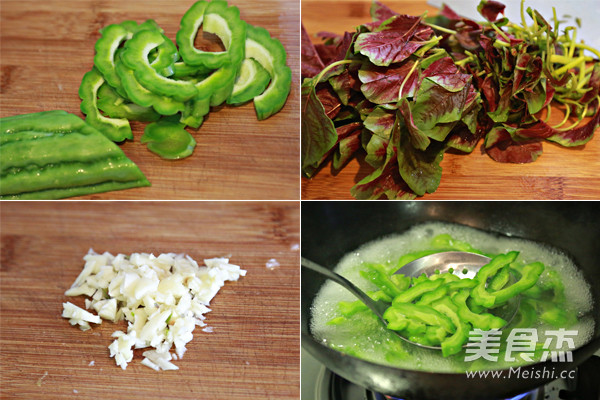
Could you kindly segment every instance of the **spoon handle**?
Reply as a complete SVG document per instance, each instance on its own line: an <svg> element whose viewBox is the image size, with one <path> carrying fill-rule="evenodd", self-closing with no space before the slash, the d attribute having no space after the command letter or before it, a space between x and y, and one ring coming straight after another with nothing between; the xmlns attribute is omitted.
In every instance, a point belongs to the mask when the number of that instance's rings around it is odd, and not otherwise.
<svg viewBox="0 0 600 400"><path fill-rule="evenodd" d="M339 284L350 292L366 305L387 325L387 322L383 318L383 313L387 307L385 306L381 307L378 303L373 300L365 293L346 278L303 257L302 256L301 261L302 266L310 269L330 279Z"/></svg>

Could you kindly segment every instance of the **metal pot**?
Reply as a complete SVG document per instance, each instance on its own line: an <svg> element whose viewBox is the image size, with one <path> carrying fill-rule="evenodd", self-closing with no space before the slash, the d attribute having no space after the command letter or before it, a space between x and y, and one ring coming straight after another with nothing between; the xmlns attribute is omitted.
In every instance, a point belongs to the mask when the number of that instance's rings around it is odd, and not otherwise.
<svg viewBox="0 0 600 400"><path fill-rule="evenodd" d="M572 362L543 362L521 368L521 375L517 377L507 369L501 373L509 378L469 378L463 373L436 373L396 368L365 361L339 352L317 342L310 333L310 308L316 295L324 281L322 277L306 269L302 270L301 316L302 346L329 369L350 381L377 392L410 400L477 399L497 399L508 398L540 386L556 378L561 372L574 369L600 348L600 252L600 204L596 202L334 202L302 202L302 255L332 269L342 256L365 243L393 233L399 233L416 224L428 221L453 222L496 233L539 241L556 247L571 255L591 286L594 303L595 332L592 340L584 346L574 350ZM554 377L548 374L542 371L554 371Z"/></svg>

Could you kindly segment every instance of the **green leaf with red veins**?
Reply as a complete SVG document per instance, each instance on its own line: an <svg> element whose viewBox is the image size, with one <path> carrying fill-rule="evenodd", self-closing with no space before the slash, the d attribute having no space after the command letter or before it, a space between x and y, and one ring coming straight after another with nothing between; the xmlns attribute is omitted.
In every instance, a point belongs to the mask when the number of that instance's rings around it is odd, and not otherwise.
<svg viewBox="0 0 600 400"><path fill-rule="evenodd" d="M356 198L360 200L375 200L385 196L390 200L414 200L416 196L402 179L399 173L397 164L394 162L384 168L378 169L355 185L351 190L351 194Z"/></svg>
<svg viewBox="0 0 600 400"><path fill-rule="evenodd" d="M510 111L511 91L509 87L505 87L500 89L500 98L497 104L495 109L487 112L488 116L496 123L507 122Z"/></svg>
<svg viewBox="0 0 600 400"><path fill-rule="evenodd" d="M583 124L576 127L577 128L562 131L553 128L542 121L537 121L536 123L520 127L515 131L515 135L519 137L541 139L547 139L558 143L564 146L569 147L583 145L593 138L594 132L600 124L600 110L596 109L596 111L592 118Z"/></svg>
<svg viewBox="0 0 600 400"><path fill-rule="evenodd" d="M361 91L370 102L377 104L396 103L399 99L399 91L402 84L414 65L414 61L409 60L399 65L388 68L374 66L365 62L358 72L358 77L362 83L361 87ZM417 72L413 71L406 81L403 88L403 96L413 97L418 84L419 78Z"/></svg>
<svg viewBox="0 0 600 400"><path fill-rule="evenodd" d="M426 193L433 193L439 185L442 173L441 163L446 147L444 143L434 141L423 151L416 148L412 145L408 132L404 129L400 133L400 139L397 153L397 157L400 174L413 192L420 196ZM403 126L400 123L397 127Z"/></svg>
<svg viewBox="0 0 600 400"><path fill-rule="evenodd" d="M542 152L542 146L541 139L519 140L514 140L510 133L503 127L495 127L487 133L485 140L485 145L486 151L490 157L496 161L504 163L529 163L535 161Z"/></svg>
<svg viewBox="0 0 600 400"><path fill-rule="evenodd" d="M354 126L351 132L345 137L339 141L339 146L334 154L333 163L333 168L337 170L341 169L344 165L350 158L361 146L361 139L360 135L363 127L359 124Z"/></svg>
<svg viewBox="0 0 600 400"><path fill-rule="evenodd" d="M427 80L435 83L439 86L450 92L458 92L463 90L467 84L469 84L471 80L471 76L466 74L442 74L426 77Z"/></svg>
<svg viewBox="0 0 600 400"><path fill-rule="evenodd" d="M367 154L365 158L365 161L374 168L378 168L382 166L386 159L387 145L388 147L389 140L378 135L372 134L368 142L365 147Z"/></svg>
<svg viewBox="0 0 600 400"><path fill-rule="evenodd" d="M396 115L395 111L388 110L382 107L377 106L367 117L363 122L364 126L373 133L386 139L389 139L395 121Z"/></svg>
<svg viewBox="0 0 600 400"><path fill-rule="evenodd" d="M597 108L595 114L590 121L583 125L581 125L576 128L565 131L558 131L552 136L547 139L556 142L564 146L569 147L577 146L585 144L593 138L594 132L599 125L600 127L600 108Z"/></svg>
<svg viewBox="0 0 600 400"><path fill-rule="evenodd" d="M305 81L302 87L302 126L301 124L302 144L301 148L302 154L302 170L309 178L314 173L321 163L324 157L333 147L337 143L338 135L332 121L327 115L323 105L317 96L314 86L311 81Z"/></svg>
<svg viewBox="0 0 600 400"><path fill-rule="evenodd" d="M448 138L446 142L447 146L464 152L469 153L473 151L481 138L481 134L475 134L471 133L469 129L465 124L460 123L455 126Z"/></svg>
<svg viewBox="0 0 600 400"><path fill-rule="evenodd" d="M398 108L403 118L404 126L407 128L412 146L418 149L424 150L430 145L430 141L426 133L423 132L416 124L413 117L411 106L407 100L404 97L398 104L399 108Z"/></svg>
<svg viewBox="0 0 600 400"><path fill-rule="evenodd" d="M360 91L361 82L358 79L358 64L353 64L349 65L344 65L344 71L338 75L329 78L329 82L339 98L343 105L348 105L353 91Z"/></svg>
<svg viewBox="0 0 600 400"><path fill-rule="evenodd" d="M397 149L395 145L399 142L400 131L398 128L401 122L397 120L390 139L389 145L385 146L385 159L376 170L356 184L351 190L351 194L358 199L377 199L384 195L389 199L414 199L416 196L402 179L398 170L397 157Z"/></svg>
<svg viewBox="0 0 600 400"><path fill-rule="evenodd" d="M474 134L477 131L478 115L482 107L482 104L479 92L475 90L474 86L471 85L468 92L467 99L466 99L461 118L461 120L468 128L470 132Z"/></svg>
<svg viewBox="0 0 600 400"><path fill-rule="evenodd" d="M442 79L446 85L441 86L430 77L424 79L416 95L416 100L410 107L415 125L422 130L433 130L439 123L450 123L455 122L461 119L463 110L469 93L469 86L465 86L470 82L470 77L462 74L456 74L454 75L449 75L447 80ZM462 84L462 89L455 92L451 92L446 89L450 81L454 84L453 88L458 87ZM433 136L438 140L442 141L446 136L441 137L442 133L438 133L432 132ZM459 75L463 75L460 79L451 78Z"/></svg>
<svg viewBox="0 0 600 400"><path fill-rule="evenodd" d="M528 110L531 115L535 114L541 110L544 106L546 102L546 95L545 84L541 81L531 90L526 90L522 92L527 105Z"/></svg>
<svg viewBox="0 0 600 400"><path fill-rule="evenodd" d="M541 77L542 69L542 60L538 57L533 57L527 53L521 53L517 58L513 80L512 91L513 96L523 90L530 89L537 85Z"/></svg>

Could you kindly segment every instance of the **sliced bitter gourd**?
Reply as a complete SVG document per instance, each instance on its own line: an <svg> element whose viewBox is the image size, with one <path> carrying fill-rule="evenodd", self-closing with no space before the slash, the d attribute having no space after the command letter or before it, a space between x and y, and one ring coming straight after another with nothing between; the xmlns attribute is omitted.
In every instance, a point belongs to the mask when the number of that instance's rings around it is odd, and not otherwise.
<svg viewBox="0 0 600 400"><path fill-rule="evenodd" d="M168 159L181 159L191 155L196 145L194 138L184 129L186 125L166 120L162 120L147 125L141 138L141 143L147 143L148 149L163 158Z"/></svg>
<svg viewBox="0 0 600 400"><path fill-rule="evenodd" d="M269 73L259 62L252 58L246 58L242 63L231 94L227 100L227 104L240 104L251 100L257 96L263 93L269 84L271 77Z"/></svg>
<svg viewBox="0 0 600 400"><path fill-rule="evenodd" d="M262 66L270 75L271 81L267 88L260 94L254 97L254 105L258 120L263 120L278 112L283 107L289 94L291 86L291 70L286 64L286 53L285 49L279 40L272 38L266 29L247 24L247 34L245 44L245 55L246 59L254 59L259 62ZM242 71L238 71L238 76L240 75ZM230 97L229 102L234 102Z"/></svg>

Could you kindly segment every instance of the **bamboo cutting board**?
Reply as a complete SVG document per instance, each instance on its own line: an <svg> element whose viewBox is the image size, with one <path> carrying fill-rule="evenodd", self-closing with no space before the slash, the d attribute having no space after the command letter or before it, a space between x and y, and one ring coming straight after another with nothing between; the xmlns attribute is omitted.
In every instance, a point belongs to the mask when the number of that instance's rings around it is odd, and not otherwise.
<svg viewBox="0 0 600 400"><path fill-rule="evenodd" d="M184 160L167 161L150 152L139 142L145 123L131 123L135 141L123 143L121 147L127 156L140 167L153 186L92 195L83 198L104 199L299 199L299 3L282 0L230 0L229 4L239 7L242 19L251 24L263 27L282 42L288 53L287 63L292 69L292 90L282 111L264 121L257 121L252 102L236 108L226 105L212 108L204 123L198 130L188 129L197 142L194 154ZM195 0L160 1L84 0L53 0L47 1L23 0L2 0L0 27L0 117L56 109L62 109L80 116L78 90L83 75L93 67L94 47L101 27L128 19L140 22L153 18L163 29L170 39L174 40L182 16Z"/></svg>
<svg viewBox="0 0 600 400"><path fill-rule="evenodd" d="M596 137L585 145L572 148L564 148L550 142L544 142L542 155L532 164L506 164L495 162L486 154L481 144L470 154L446 153L441 164L443 171L440 185L436 192L421 197L428 200L462 199L600 199L600 138ZM352 32L356 26L371 20L369 9L371 2L367 0L347 0L323 2L314 0L302 0L302 23L315 42L319 40L313 37L317 32L326 31L342 34L346 31ZM333 171L329 160L312 179L302 178L301 199L352 199L350 189L373 170L365 161L363 156L354 157L341 171ZM387 1L382 1L396 12L412 15L420 15L427 11L429 15L435 15L438 11L421 0ZM558 113L554 113L550 122L559 123ZM322 9L335 9L335 15L323 13Z"/></svg>
<svg viewBox="0 0 600 400"><path fill-rule="evenodd" d="M299 252L293 246L299 243L299 206L297 202L4 202L1 207L0 328L0 399L232 399L299 399ZM124 321L116 324L106 321L84 333L61 317L62 302L69 301L83 307L83 297L65 297L64 292L72 284L84 265L82 258L91 246L98 252L124 253L141 252L185 252L196 260L231 254L231 262L247 270L247 275L236 282L227 282L211 303L206 323L214 329L214 333L206 333L197 328L183 358L175 362L180 370L158 372L141 365L141 351L137 349L133 360L124 372L110 357L107 347L113 340L110 335L117 329L127 329ZM266 268L265 263L273 257L282 265L272 270Z"/></svg>

